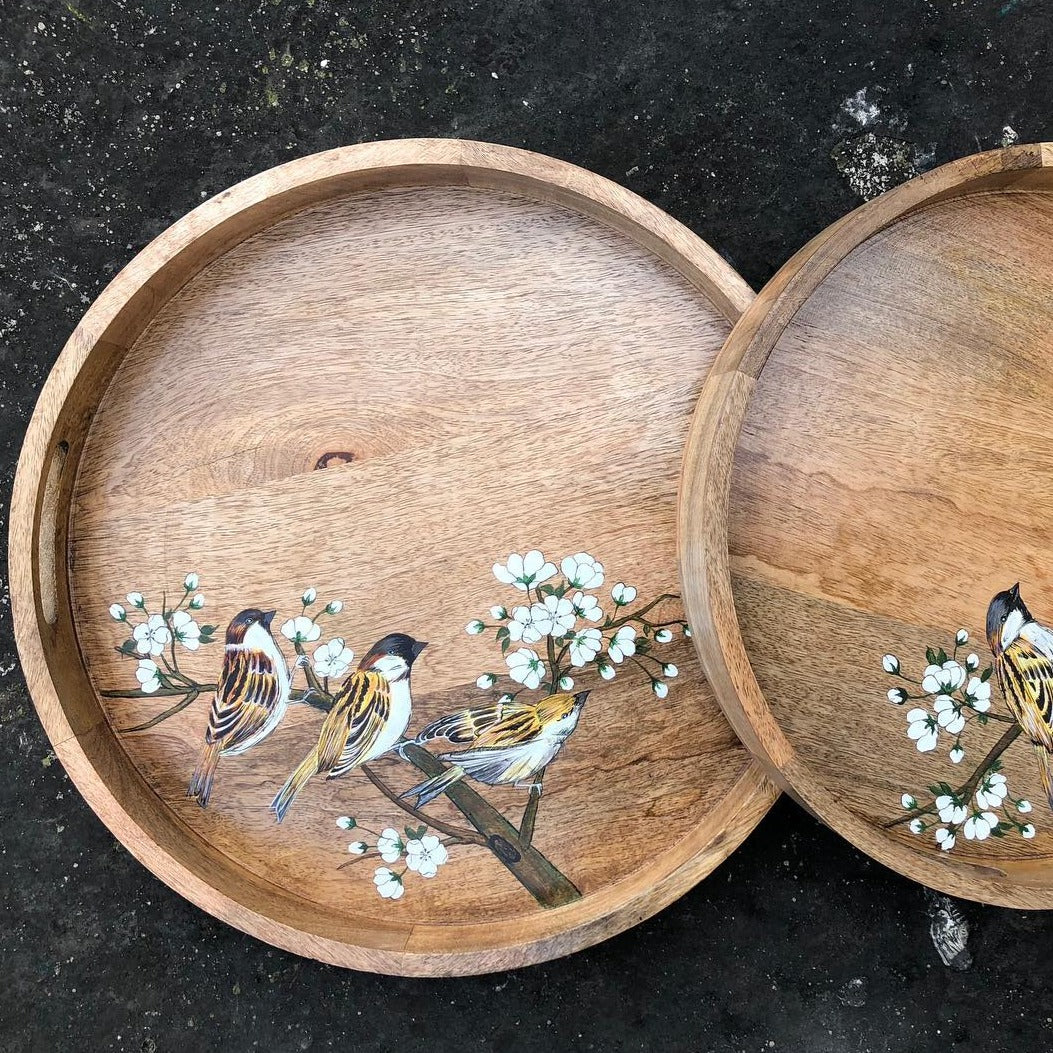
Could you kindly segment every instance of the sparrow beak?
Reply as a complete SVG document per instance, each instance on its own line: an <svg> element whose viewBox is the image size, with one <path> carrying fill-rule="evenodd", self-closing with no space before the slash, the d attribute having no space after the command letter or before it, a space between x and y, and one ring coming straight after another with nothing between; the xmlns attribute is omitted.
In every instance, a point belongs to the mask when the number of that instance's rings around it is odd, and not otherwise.
<svg viewBox="0 0 1053 1053"><path fill-rule="evenodd" d="M1009 591L1009 595L1014 604L1019 601L1019 591L1020 583L1018 582L1011 587Z"/></svg>
<svg viewBox="0 0 1053 1053"><path fill-rule="evenodd" d="M579 692L574 696L575 704L579 707L583 706L590 693L590 690L584 690Z"/></svg>
<svg viewBox="0 0 1053 1053"><path fill-rule="evenodd" d="M276 613L276 610L271 610L263 613L262 625L269 630L273 619Z"/></svg>
<svg viewBox="0 0 1053 1053"><path fill-rule="evenodd" d="M416 659L424 649L428 646L428 642L419 641L415 641L411 647L413 658Z"/></svg>

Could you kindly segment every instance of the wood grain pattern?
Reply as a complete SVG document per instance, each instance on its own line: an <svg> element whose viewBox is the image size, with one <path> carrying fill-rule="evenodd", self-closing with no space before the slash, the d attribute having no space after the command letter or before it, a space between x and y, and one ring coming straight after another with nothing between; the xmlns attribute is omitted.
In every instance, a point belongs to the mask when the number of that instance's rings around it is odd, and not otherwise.
<svg viewBox="0 0 1053 1053"><path fill-rule="evenodd" d="M994 680L990 722L969 727L965 759L951 763L946 732L937 751L920 753L906 734L912 704L892 705L885 691L899 683L882 670L882 655L893 653L920 679L927 645L952 651L959 626L971 635L957 659L974 650L981 669L992 661L983 630L991 597L1018 580L1032 612L1047 625L1053 616L1051 461L1049 454L1053 289L1053 150L1047 143L977 155L930 172L857 210L816 238L780 271L735 327L704 387L687 447L681 504L682 562L687 607L705 670L732 725L780 784L857 846L902 873L953 894L1023 908L1053 907L1053 821L1026 736L1008 747L1000 759L1014 795L1032 800L1035 838L959 839L951 851L940 851L933 822L921 833L910 833L900 797L940 781L961 787L1013 722Z"/></svg>
<svg viewBox="0 0 1053 1053"><path fill-rule="evenodd" d="M129 590L177 592L187 571L199 573L209 621L223 626L246 605L297 615L305 586L346 605L330 624L358 653L396 629L430 642L414 669L414 733L430 720L484 697L473 681L502 657L463 630L467 621L508 598L490 564L536 546L552 557L587 549L608 566L608 583L631 581L645 599L676 590L676 471L694 399L713 356L751 295L731 270L687 230L621 188L558 161L484 144L422 140L348 148L285 165L219 195L166 232L121 273L86 315L47 381L27 436L16 482L11 531L12 594L20 651L38 712L74 782L110 828L158 876L210 912L272 943L345 966L408 974L480 972L543 960L605 938L661 908L714 868L756 824L775 795L726 725L682 635L662 652L682 670L664 701L627 674L595 685L579 727L546 777L532 845L574 881L581 898L544 911L488 850L459 844L436 879L417 881L396 904L377 897L367 866L341 868L350 836L333 821L345 813L375 831L401 818L376 784L355 771L335 782L311 781L279 827L266 805L317 738L321 713L293 704L276 732L245 755L221 761L208 810L186 799L186 784L202 745L210 696L140 733L121 733L158 716L172 699L103 696L127 685L134 666L115 652L123 631L105 612ZM181 666L198 683L216 682L223 643L182 655ZM479 787L481 795L517 823L528 796L522 789ZM374 774L402 793L416 780L410 765L390 756L373 764ZM465 820L443 796L427 809L447 824ZM60 441L68 448L49 490L49 463Z"/></svg>

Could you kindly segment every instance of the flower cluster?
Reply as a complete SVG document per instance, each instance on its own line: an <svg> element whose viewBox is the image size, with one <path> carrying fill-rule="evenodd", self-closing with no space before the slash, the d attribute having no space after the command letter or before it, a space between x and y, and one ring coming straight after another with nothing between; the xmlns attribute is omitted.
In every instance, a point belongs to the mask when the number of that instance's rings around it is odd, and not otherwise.
<svg viewBox="0 0 1053 1053"><path fill-rule="evenodd" d="M318 601L317 591L313 586L305 590L301 597L301 613L286 620L281 626L280 633L292 642L298 653L303 653L303 644L316 642L321 637L322 627L318 619L325 615L338 615L343 609L343 601L331 600L321 609L313 613L308 612ZM343 677L353 664L355 656L343 637L334 637L314 648L312 662L315 674L324 680Z"/></svg>
<svg viewBox="0 0 1053 1053"><path fill-rule="evenodd" d="M505 562L493 564L494 578L522 593L520 603L492 605L488 620L474 619L464 627L468 635L481 635L493 629L506 666L504 673L486 672L475 681L480 689L492 689L505 674L516 686L501 698L512 699L521 690L572 690L575 675L593 666L605 680L613 679L625 662L644 671L656 696L663 699L668 693L667 681L679 675L675 664L662 662L651 653L653 645L671 642L674 628L680 628L689 636L686 624L680 619L655 623L648 615L665 596L630 614L627 610L637 598L637 588L620 581L609 590L610 607L605 614L595 593L607 580L604 565L585 551L563 557L558 567L535 548L525 554L512 553Z"/></svg>
<svg viewBox="0 0 1053 1053"><path fill-rule="evenodd" d="M960 835L969 840L983 841L990 837L1001 838L1014 831L1026 839L1034 838L1036 831L1033 824L1020 818L1033 810L1029 800L1014 797L1010 791L1006 776L1002 773L1000 761L995 760L982 775L971 794L964 788L956 790L943 781L928 787L934 799L927 805L921 805L909 792L902 795L901 804L911 815L909 829L918 836L932 830L935 840L942 850L949 851L954 847Z"/></svg>
<svg viewBox="0 0 1053 1053"><path fill-rule="evenodd" d="M887 699L898 707L913 703L906 713L906 734L920 753L932 753L943 743L948 746L947 757L954 764L960 764L966 755L962 737L970 724L986 725L991 719L1005 719L991 713L990 664L981 670L978 656L971 652L961 661L957 653L970 642L966 629L957 631L953 650L949 655L943 648L926 650L926 665L919 680L906 675L897 656L885 653L881 668L898 683L887 691ZM908 814L898 821L909 821L909 829L916 835L931 834L941 849L949 852L962 836L969 842L1003 837L1014 832L1027 839L1035 837L1035 826L1019 817L1032 812L1030 801L1013 796L997 757L957 789L942 780L927 787L932 799L921 803L912 793L903 793L900 802Z"/></svg>
<svg viewBox="0 0 1053 1053"><path fill-rule="evenodd" d="M199 625L194 615L205 606L205 596L198 591L199 574L187 573L182 584L183 595L175 606L169 607L166 595L162 595L160 608L152 611L143 593L137 591L129 592L124 603L116 602L109 606L109 615L128 629L129 635L117 648L119 653L137 661L136 677L142 694L152 694L163 688L185 688L188 682L178 669L179 650L196 651L199 647L213 642L217 626Z"/></svg>
<svg viewBox="0 0 1053 1053"><path fill-rule="evenodd" d="M447 847L437 835L428 833L428 827L423 825L416 828L405 827L401 833L390 826L378 834L361 828L354 817L342 816L335 821L340 829L362 831L374 839L371 845L368 840L356 839L348 844L347 850L354 857L345 866L360 859L378 859L386 865L375 867L373 880L378 894L385 899L396 900L403 897L407 872L413 872L426 879L434 878L449 857ZM392 868L401 863L401 869Z"/></svg>
<svg viewBox="0 0 1053 1053"><path fill-rule="evenodd" d="M903 683L888 689L887 698L892 703L900 707L911 701L916 704L906 712L907 734L920 752L931 752L937 748L942 733L950 743L948 757L954 764L960 763L965 756L962 738L967 725L973 721L985 726L991 705L991 665L979 671L980 660L975 653L969 653L962 663L958 658L958 651L969 641L968 633L961 628L956 635L954 649L949 656L944 649L927 648L926 654L927 664L919 681L910 678L903 672L898 657L892 654L883 655L882 666L885 672Z"/></svg>

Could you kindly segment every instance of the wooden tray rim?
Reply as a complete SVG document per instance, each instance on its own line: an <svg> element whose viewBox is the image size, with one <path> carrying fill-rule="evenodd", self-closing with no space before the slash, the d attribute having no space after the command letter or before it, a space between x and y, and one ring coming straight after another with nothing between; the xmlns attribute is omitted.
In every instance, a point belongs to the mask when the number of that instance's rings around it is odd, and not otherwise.
<svg viewBox="0 0 1053 1053"><path fill-rule="evenodd" d="M747 762L727 796L684 839L626 878L577 904L501 922L448 925L400 923L382 947L334 937L303 921L322 910L245 873L213 873L207 880L188 859L188 844L159 844L154 818L168 809L137 771L116 771L102 762L112 733L101 711L89 726L70 720L46 657L43 586L55 572L38 559L48 475L64 406L91 354L100 347L117 359L136 340L153 316L195 275L241 241L299 211L343 194L395 187L454 185L516 193L583 213L627 235L681 273L733 324L752 299L751 289L715 251L680 223L623 187L569 163L511 147L454 139L405 139L347 146L297 159L247 179L198 206L154 239L113 279L76 326L44 384L27 431L16 472L9 529L10 591L18 650L31 697L53 747L82 796L119 841L156 876L193 903L236 928L282 948L340 966L401 975L442 975L479 973L539 962L591 945L649 917L691 888L734 850L762 818L778 795L756 764ZM177 824L185 841L203 841L168 812L166 820ZM287 920L258 904L296 908ZM447 950L436 950L431 936L441 928ZM70 596L57 588L58 611ZM202 242L208 251L192 259Z"/></svg>
<svg viewBox="0 0 1053 1053"><path fill-rule="evenodd" d="M1019 867L985 866L943 856L929 857L886 836L824 790L823 782L783 733L754 674L739 627L732 588L727 528L733 463L750 399L770 354L793 318L816 289L853 250L903 219L949 199L982 193L1024 192L1050 182L1042 170L1053 168L1053 143L1035 143L994 150L958 159L917 177L857 208L814 237L779 270L735 325L703 385L686 445L681 482L678 529L684 602L704 671L729 722L771 779L809 811L872 858L906 876L943 892L991 904L1026 909L1053 908L1053 876L1045 887L1035 884L1033 859Z"/></svg>

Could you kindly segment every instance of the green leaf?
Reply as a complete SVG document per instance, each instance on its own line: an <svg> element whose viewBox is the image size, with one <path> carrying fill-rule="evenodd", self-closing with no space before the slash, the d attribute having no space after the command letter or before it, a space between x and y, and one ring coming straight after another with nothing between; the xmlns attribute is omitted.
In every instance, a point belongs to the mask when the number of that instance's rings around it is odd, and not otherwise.
<svg viewBox="0 0 1053 1053"><path fill-rule="evenodd" d="M981 682L986 682L991 676L993 671L993 667L989 666L981 673L980 678Z"/></svg>
<svg viewBox="0 0 1053 1053"><path fill-rule="evenodd" d="M499 641L503 641L508 640L510 635L509 630L506 626L502 626L497 629L496 638Z"/></svg>
<svg viewBox="0 0 1053 1053"><path fill-rule="evenodd" d="M136 644L133 639L126 640L120 645L119 650L122 654L130 655L135 653Z"/></svg>
<svg viewBox="0 0 1053 1053"><path fill-rule="evenodd" d="M205 634L212 635L217 631L218 626L210 624L200 626L200 630L201 634Z"/></svg>
<svg viewBox="0 0 1053 1053"><path fill-rule="evenodd" d="M948 656L944 649L940 648L937 652L937 664L942 665L948 661Z"/></svg>
<svg viewBox="0 0 1053 1053"><path fill-rule="evenodd" d="M510 644L510 639L506 638L502 640L501 645L502 653L506 653L509 648Z"/></svg>
<svg viewBox="0 0 1053 1053"><path fill-rule="evenodd" d="M930 647L926 649L926 661L931 665L939 664L937 661L937 653Z"/></svg>
<svg viewBox="0 0 1053 1053"><path fill-rule="evenodd" d="M981 726L985 726L988 722L989 719L987 713L977 713L976 718L978 722Z"/></svg>

